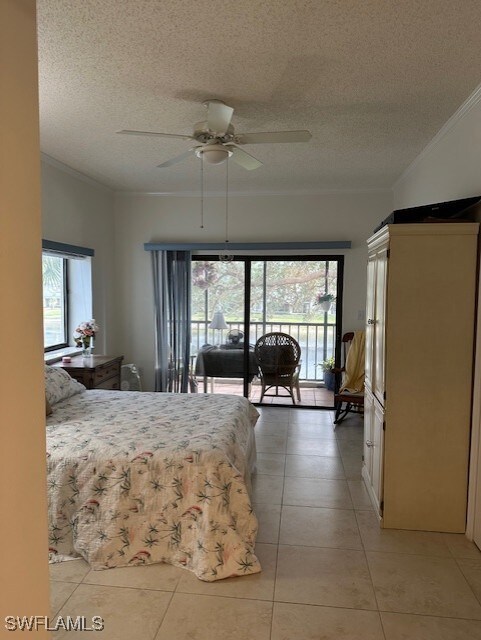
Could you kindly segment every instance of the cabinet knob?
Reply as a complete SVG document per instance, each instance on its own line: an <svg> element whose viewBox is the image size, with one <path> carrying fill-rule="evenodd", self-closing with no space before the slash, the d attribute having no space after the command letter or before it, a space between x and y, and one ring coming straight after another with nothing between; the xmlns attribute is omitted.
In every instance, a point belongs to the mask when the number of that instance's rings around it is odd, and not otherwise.
<svg viewBox="0 0 481 640"><path fill-rule="evenodd" d="M368 440L366 442L366 446L369 447L374 447L374 443L372 441Z"/></svg>
<svg viewBox="0 0 481 640"><path fill-rule="evenodd" d="M373 325L377 322L373 319L368 319L367 322L368 325Z"/></svg>

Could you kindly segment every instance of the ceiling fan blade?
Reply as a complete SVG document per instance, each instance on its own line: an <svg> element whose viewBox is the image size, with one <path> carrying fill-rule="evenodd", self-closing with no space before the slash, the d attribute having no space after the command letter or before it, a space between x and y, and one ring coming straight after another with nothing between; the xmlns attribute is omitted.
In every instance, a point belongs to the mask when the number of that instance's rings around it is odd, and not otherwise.
<svg viewBox="0 0 481 640"><path fill-rule="evenodd" d="M210 131L221 135L226 133L233 115L234 109L221 102L211 101L208 104L207 126Z"/></svg>
<svg viewBox="0 0 481 640"><path fill-rule="evenodd" d="M232 160L244 168L248 170L253 170L258 168L263 165L263 163L239 147L233 144L229 144L228 147L232 152Z"/></svg>
<svg viewBox="0 0 481 640"><path fill-rule="evenodd" d="M308 130L299 130L297 131L260 132L258 133L243 133L236 135L236 141L240 144L280 143L285 143L306 142L311 139L312 135Z"/></svg>
<svg viewBox="0 0 481 640"><path fill-rule="evenodd" d="M115 133L121 134L141 136L167 137L181 139L194 139L191 135L176 134L172 134L157 132L142 131L132 130L122 130Z"/></svg>
<svg viewBox="0 0 481 640"><path fill-rule="evenodd" d="M193 149L190 149L190 150L165 162L158 165L157 164L157 168L166 168L176 164L182 161L192 155L192 153Z"/></svg>

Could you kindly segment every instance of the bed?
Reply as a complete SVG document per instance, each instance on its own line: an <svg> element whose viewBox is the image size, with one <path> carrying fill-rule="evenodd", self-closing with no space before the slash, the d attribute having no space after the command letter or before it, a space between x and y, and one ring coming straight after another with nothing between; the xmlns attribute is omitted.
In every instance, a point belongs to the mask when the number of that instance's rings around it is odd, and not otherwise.
<svg viewBox="0 0 481 640"><path fill-rule="evenodd" d="M54 562L81 556L95 569L148 564L164 562L191 570L200 579L208 581L255 573L261 570L254 551L257 523L250 501L250 475L255 465L254 426L259 414L245 398L225 395L181 394L87 390L62 370L45 366L46 397L54 412L47 418L47 445L50 560Z"/></svg>

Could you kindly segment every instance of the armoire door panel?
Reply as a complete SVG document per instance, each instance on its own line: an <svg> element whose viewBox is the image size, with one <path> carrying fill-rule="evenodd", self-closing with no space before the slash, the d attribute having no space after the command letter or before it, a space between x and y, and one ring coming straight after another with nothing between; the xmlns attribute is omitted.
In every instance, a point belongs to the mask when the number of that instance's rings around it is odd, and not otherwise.
<svg viewBox="0 0 481 640"><path fill-rule="evenodd" d="M373 388L374 358L375 349L374 344L375 312L376 273L376 255L371 255L368 260L367 273L367 289L366 312L366 327L365 346L366 350L365 371L365 385L371 389Z"/></svg>
<svg viewBox="0 0 481 640"><path fill-rule="evenodd" d="M373 392L378 401L383 405L384 403L385 379L385 335L386 313L386 302L388 263L388 249L385 248L377 253L376 264L375 306L374 343L374 359Z"/></svg>
<svg viewBox="0 0 481 640"><path fill-rule="evenodd" d="M368 386L365 389L364 416L364 437L363 450L365 471L370 479L370 483L372 484L372 471L373 449L373 438L374 440L373 431L374 409L374 398Z"/></svg>

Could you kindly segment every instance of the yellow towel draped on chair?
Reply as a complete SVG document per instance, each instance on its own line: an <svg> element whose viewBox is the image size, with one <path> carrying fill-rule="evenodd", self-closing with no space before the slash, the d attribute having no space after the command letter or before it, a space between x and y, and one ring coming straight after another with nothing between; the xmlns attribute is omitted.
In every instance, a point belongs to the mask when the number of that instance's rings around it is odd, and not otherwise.
<svg viewBox="0 0 481 640"><path fill-rule="evenodd" d="M345 365L345 373L343 382L339 392L347 391L351 393L356 393L364 391L365 363L365 331L356 331L347 355Z"/></svg>

